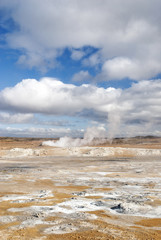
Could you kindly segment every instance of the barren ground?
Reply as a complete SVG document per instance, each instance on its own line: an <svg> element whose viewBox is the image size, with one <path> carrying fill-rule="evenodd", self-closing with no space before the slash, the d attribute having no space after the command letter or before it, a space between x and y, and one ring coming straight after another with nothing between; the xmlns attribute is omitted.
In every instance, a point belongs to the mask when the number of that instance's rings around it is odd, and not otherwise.
<svg viewBox="0 0 161 240"><path fill-rule="evenodd" d="M81 149L81 154L75 155L71 155L71 151L63 149L40 146L43 140L4 138L0 138L0 239L4 240L57 239L65 240L84 239L90 240L94 239L107 240L157 240L161 239L161 155L136 156L122 153L109 156L94 155L86 154L87 148ZM157 149L161 149L161 140L158 138L137 138L126 140L115 140L112 145L107 144L102 147L138 148ZM28 152L28 148L34 150L34 152ZM21 149L26 149L25 155Z"/></svg>

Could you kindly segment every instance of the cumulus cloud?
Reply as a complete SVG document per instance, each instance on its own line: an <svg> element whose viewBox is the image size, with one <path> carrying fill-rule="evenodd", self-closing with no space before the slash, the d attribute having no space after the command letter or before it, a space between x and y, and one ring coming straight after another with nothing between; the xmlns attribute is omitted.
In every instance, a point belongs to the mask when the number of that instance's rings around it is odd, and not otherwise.
<svg viewBox="0 0 161 240"><path fill-rule="evenodd" d="M135 83L129 88L124 90L119 100L119 104L115 107L118 111L110 112L111 118L110 124L115 125L119 128L117 132L122 131L128 135L133 136L138 134L143 135L149 134L154 135L161 130L161 120L160 122L161 116L160 108L161 100L161 80L160 79L154 80L149 81L145 80L139 83Z"/></svg>
<svg viewBox="0 0 161 240"><path fill-rule="evenodd" d="M55 65L54 59L61 54L64 48L77 49L77 51L73 51L71 57L76 60L81 59L83 55L81 49L85 46L90 46L99 49L103 60L105 64L103 68L107 73L107 75L113 79L117 78L120 79L126 76L139 80L153 77L161 71L161 43L161 17L160 10L161 4L160 0L137 0L133 1L125 0L99 0L81 0L83 1L73 0L30 0L26 1L16 0L8 0L0 2L0 7L8 10L8 19L12 18L17 27L11 32L5 35L6 44L11 48L20 50L21 54L18 60L19 63L26 64L30 67L38 66L40 68L49 68ZM83 60L85 64L94 66L98 61L98 56L95 55L87 60ZM121 75L117 74L121 68Z"/></svg>
<svg viewBox="0 0 161 240"><path fill-rule="evenodd" d="M94 67L98 68L96 67L103 62L102 55L101 56L101 51L97 51L97 52L91 55L83 60L82 63L85 67Z"/></svg>
<svg viewBox="0 0 161 240"><path fill-rule="evenodd" d="M39 113L59 115L73 115L82 111L85 109L94 109L102 112L106 112L110 108L110 104L114 103L121 91L120 89L108 88L109 89L99 88L88 84L84 84L80 86L76 86L72 84L65 84L57 79L47 78L43 78L39 81L32 79L26 79L11 88L7 88L0 92L1 109L5 109L28 113Z"/></svg>
<svg viewBox="0 0 161 240"><path fill-rule="evenodd" d="M128 117L125 115L128 120L131 119L131 120L138 119L145 121L149 121L151 119L158 121L161 116L161 114L159 110L161 102L161 80L159 79L160 80L147 81L143 81L138 84L134 83L130 89L124 90L124 93L122 97L122 103L123 103L122 107L126 109L127 112L128 110Z"/></svg>
<svg viewBox="0 0 161 240"><path fill-rule="evenodd" d="M33 119L33 114L23 114L21 113L13 114L6 112L0 112L0 123L11 124L9 123L14 124L28 123L32 121L31 120Z"/></svg>
<svg viewBox="0 0 161 240"><path fill-rule="evenodd" d="M83 70L73 75L72 80L72 81L79 82L87 82L91 80L92 78L92 77L89 73L88 71L83 71Z"/></svg>
<svg viewBox="0 0 161 240"><path fill-rule="evenodd" d="M73 60L80 60L85 54L85 52L81 50L72 50L71 57Z"/></svg>
<svg viewBox="0 0 161 240"><path fill-rule="evenodd" d="M148 60L142 61L135 59L134 60L129 58L123 57L117 57L107 61L103 64L102 71L103 76L104 74L104 79L113 80L118 79L122 79L127 77L136 80L138 80L146 78L150 78L154 76L160 71L161 67L161 63L153 60Z"/></svg>
<svg viewBox="0 0 161 240"><path fill-rule="evenodd" d="M160 109L161 103L161 79L153 80L144 80L134 84L129 88L124 90L113 88L106 88L106 89L88 84L83 84L79 86L72 84L66 84L56 79L50 78L43 78L39 81L32 79L28 79L24 80L13 87L4 89L0 93L1 110L6 111L14 110L14 111L22 114L21 119L24 114L30 114L25 116L31 117L33 112L48 115L48 114L60 116L65 116L63 115L82 117L96 121L103 122L107 121L108 136L111 138L118 135L123 135L145 133L145 135L152 132L155 133L161 131L161 113Z"/></svg>

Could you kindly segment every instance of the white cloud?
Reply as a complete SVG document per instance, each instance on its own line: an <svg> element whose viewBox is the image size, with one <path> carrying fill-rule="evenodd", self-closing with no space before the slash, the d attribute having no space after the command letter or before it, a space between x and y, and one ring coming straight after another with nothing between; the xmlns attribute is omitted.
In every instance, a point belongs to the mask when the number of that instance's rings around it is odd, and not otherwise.
<svg viewBox="0 0 161 240"><path fill-rule="evenodd" d="M85 54L85 52L81 50L72 50L71 58L74 60L80 60Z"/></svg>
<svg viewBox="0 0 161 240"><path fill-rule="evenodd" d="M19 49L22 53L18 61L19 63L26 64L30 67L37 66L43 69L52 67L56 64L54 60L57 56L61 54L64 48L77 49L81 49L85 46L92 46L99 49L103 60L112 59L112 62L107 62L109 72L106 74L115 79L114 71L110 68L116 68L116 72L117 78L121 78L127 76L138 80L152 77L159 73L161 68L161 16L160 12L161 4L160 0L134 0L136 1L128 0L81 0L83 1L67 0L64 1L60 0L30 0L26 1L16 0L8 0L0 4L1 7L5 7L10 9L8 17L12 17L15 22L18 26L16 30L5 35L8 46L14 49ZM77 59L81 59L83 53L80 51L72 52L72 58ZM95 65L98 60L95 55L84 63ZM119 76L118 71L121 67L121 76ZM124 67L119 66L119 64L124 65ZM137 75L134 70L138 71ZM127 58L129 63L127 65Z"/></svg>
<svg viewBox="0 0 161 240"><path fill-rule="evenodd" d="M117 79L122 79L127 77L132 79L139 80L145 78L150 78L154 76L160 71L161 67L161 63L150 61L149 60L141 61L131 59L123 57L117 57L115 58L114 58L105 62L102 68L102 72L104 79L112 80Z"/></svg>
<svg viewBox="0 0 161 240"><path fill-rule="evenodd" d="M99 50L99 52L92 54L89 58L85 58L82 62L84 66L94 67L98 67L96 66L102 62L101 56L101 52Z"/></svg>
<svg viewBox="0 0 161 240"><path fill-rule="evenodd" d="M129 89L125 89L122 94L119 100L119 109L117 105L116 107L118 108L117 117L115 111L111 112L111 116L110 123L113 126L120 126L117 132L121 131L131 136L138 135L145 135L149 134L154 135L161 131L161 113L160 109L161 99L161 80L159 79L157 80L153 80L149 81L145 80L138 83L133 84ZM119 116L119 125L117 119Z"/></svg>
<svg viewBox="0 0 161 240"><path fill-rule="evenodd" d="M55 138L60 137L66 135L72 135L72 130L71 132L70 128L41 128L34 127L24 128L20 128L9 127L5 128L0 128L0 135L3 136L7 136L24 137L44 137ZM74 136L74 133L73 134Z"/></svg>
<svg viewBox="0 0 161 240"><path fill-rule="evenodd" d="M7 124L9 123L14 124L18 124L31 122L31 121L33 118L33 114L23 114L19 113L15 114L11 114L7 112L0 112L0 123L4 123Z"/></svg>
<svg viewBox="0 0 161 240"><path fill-rule="evenodd" d="M7 88L0 92L1 109L6 112L13 110L16 112L23 114L30 114L23 117L30 116L31 113L40 113L46 115L50 114L60 116L72 116L83 117L92 120L104 123L107 121L107 125L109 136L113 137L119 134L123 135L127 134L132 135L139 135L139 133L149 134L159 132L161 131L161 113L160 109L161 103L161 80L144 80L134 84L129 88L124 90L112 88L108 88L106 89L88 84L77 86L73 84L66 84L53 78L44 78L39 81L32 79L28 79L24 80L12 88Z"/></svg>
<svg viewBox="0 0 161 240"><path fill-rule="evenodd" d="M4 109L14 110L16 111L28 113L39 113L61 115L73 115L80 112L85 109L93 109L104 112L107 112L107 109L110 108L110 104L114 104L113 103L120 93L121 90L112 88L108 88L107 90L103 88L98 88L95 86L84 84L80 86L76 86L71 84L65 84L57 79L47 78L43 78L39 81L32 79L28 79L24 80L11 88L7 88L0 92L0 96L1 108Z"/></svg>
<svg viewBox="0 0 161 240"><path fill-rule="evenodd" d="M53 121L51 120L45 120L47 121L43 120L44 121L40 120L37 116L37 119L32 123L35 125L49 126L62 127L69 127L67 126L72 125L69 121L57 120L58 121L54 120Z"/></svg>
<svg viewBox="0 0 161 240"><path fill-rule="evenodd" d="M89 73L88 71L83 71L83 70L73 75L72 80L72 81L79 82L86 82L91 80L92 78L92 77Z"/></svg>

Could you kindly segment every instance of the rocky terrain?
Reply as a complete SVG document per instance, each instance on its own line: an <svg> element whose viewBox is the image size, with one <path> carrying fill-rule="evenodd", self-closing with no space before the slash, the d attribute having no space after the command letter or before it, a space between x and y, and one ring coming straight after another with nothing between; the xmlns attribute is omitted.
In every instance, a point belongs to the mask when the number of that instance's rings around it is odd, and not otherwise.
<svg viewBox="0 0 161 240"><path fill-rule="evenodd" d="M68 148L55 148L41 145L44 139L22 139L0 138L0 145L0 239L4 240L33 239L60 239L62 240L67 239L72 240L76 239L125 240L134 239L145 240L157 240L161 239L161 142L159 138L153 138L117 139L110 145L109 143L99 146L92 146Z"/></svg>

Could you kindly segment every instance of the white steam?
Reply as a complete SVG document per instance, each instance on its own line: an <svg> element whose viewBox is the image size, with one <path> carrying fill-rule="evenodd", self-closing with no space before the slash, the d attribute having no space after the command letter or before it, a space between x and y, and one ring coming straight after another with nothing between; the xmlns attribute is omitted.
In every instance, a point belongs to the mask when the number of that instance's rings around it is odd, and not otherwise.
<svg viewBox="0 0 161 240"><path fill-rule="evenodd" d="M57 141L44 141L42 144L42 145L58 147L77 147L91 145L96 145L105 143L107 141L106 136L107 135L106 131L104 127L89 127L91 128L87 128L86 133L85 131L84 137L83 139L79 138L74 139L66 136L61 138Z"/></svg>

